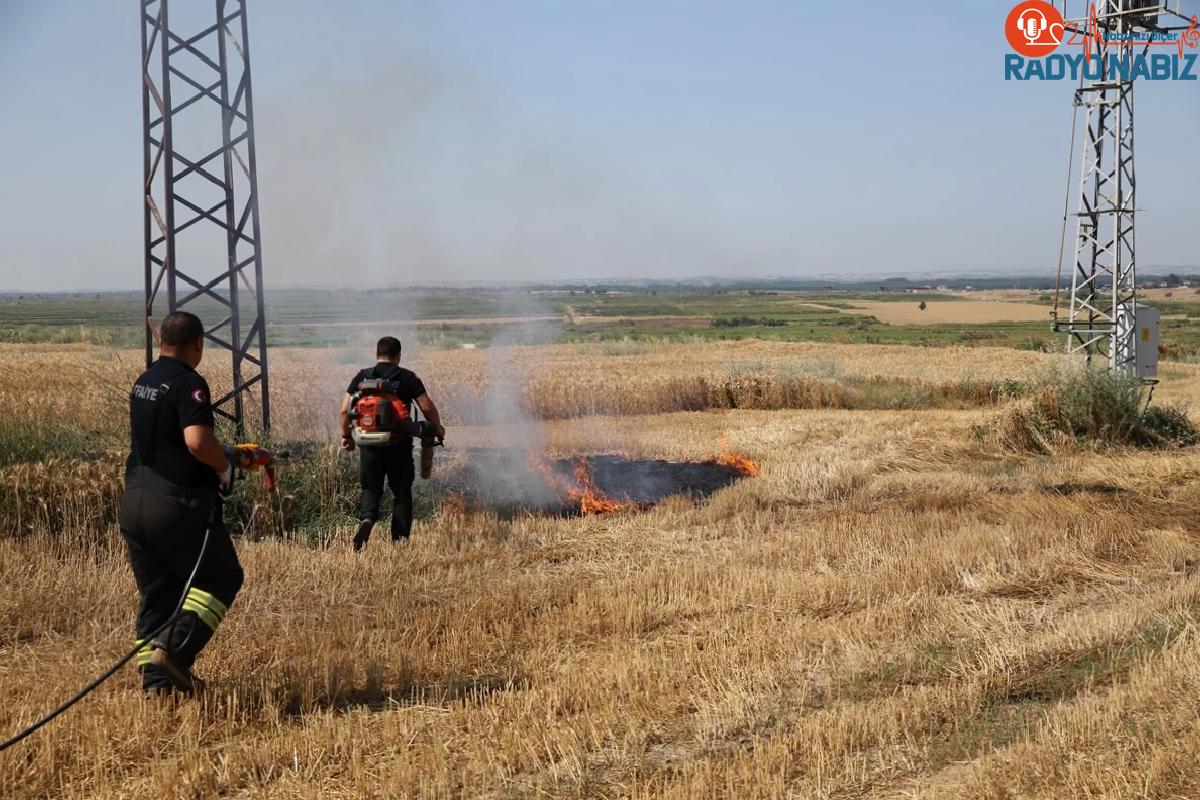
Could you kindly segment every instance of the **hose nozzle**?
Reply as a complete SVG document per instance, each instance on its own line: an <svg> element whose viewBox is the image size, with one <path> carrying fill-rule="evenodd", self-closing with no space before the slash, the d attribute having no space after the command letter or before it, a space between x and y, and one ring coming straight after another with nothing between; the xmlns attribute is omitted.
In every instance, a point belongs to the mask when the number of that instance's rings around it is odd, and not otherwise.
<svg viewBox="0 0 1200 800"><path fill-rule="evenodd" d="M240 443L226 449L227 456L234 466L243 471L255 471L263 468L268 491L274 492L276 488L274 466L277 460L277 455L255 443Z"/></svg>

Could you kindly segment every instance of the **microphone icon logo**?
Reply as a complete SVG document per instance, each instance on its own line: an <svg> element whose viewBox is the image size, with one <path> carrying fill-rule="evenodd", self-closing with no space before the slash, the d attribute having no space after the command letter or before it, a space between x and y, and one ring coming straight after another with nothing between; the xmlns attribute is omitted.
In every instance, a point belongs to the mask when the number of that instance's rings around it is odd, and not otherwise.
<svg viewBox="0 0 1200 800"><path fill-rule="evenodd" d="M1040 37L1041 33L1047 26L1047 21L1040 12L1035 11L1032 13L1026 12L1021 21L1021 30L1027 41L1031 45L1035 44Z"/></svg>
<svg viewBox="0 0 1200 800"><path fill-rule="evenodd" d="M1016 52L1030 58L1041 58L1054 52L1062 42L1065 27L1065 23L1061 13L1052 5L1044 0L1026 0L1017 5L1010 13L1006 22L1005 33L1009 43Z"/></svg>

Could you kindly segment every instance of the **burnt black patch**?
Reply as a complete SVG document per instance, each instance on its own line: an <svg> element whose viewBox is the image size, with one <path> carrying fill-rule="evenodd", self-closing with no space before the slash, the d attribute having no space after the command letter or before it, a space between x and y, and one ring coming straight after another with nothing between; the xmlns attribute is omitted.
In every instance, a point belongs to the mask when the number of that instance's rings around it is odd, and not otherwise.
<svg viewBox="0 0 1200 800"><path fill-rule="evenodd" d="M464 450L439 452L438 472L434 475L434 483L445 495L443 502L458 502L468 509L490 511L502 517L510 517L529 513L556 516L575 516L581 513L580 494L590 489L592 495L618 503L628 509L647 509L670 497L680 496L699 501L746 476L736 467L711 461L685 462L650 459L635 459L614 455L595 455L573 459L539 459L519 450L469 448Z"/></svg>

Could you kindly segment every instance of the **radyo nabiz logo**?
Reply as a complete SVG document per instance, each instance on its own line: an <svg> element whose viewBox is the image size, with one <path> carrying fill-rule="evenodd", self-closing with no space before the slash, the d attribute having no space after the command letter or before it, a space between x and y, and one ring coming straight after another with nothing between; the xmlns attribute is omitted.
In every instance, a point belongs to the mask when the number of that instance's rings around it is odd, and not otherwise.
<svg viewBox="0 0 1200 800"><path fill-rule="evenodd" d="M1192 16L1190 29L1167 32L1142 29L1126 32L1107 30L1098 24L1096 5L1092 4L1086 25L1068 24L1055 6L1043 0L1025 0L1012 9L1005 23L1006 37L1014 52L1005 55L1005 80L1080 80L1095 81L1107 78L1129 81L1138 79L1200 81L1200 19ZM1079 53L1058 52L1060 47L1079 46Z"/></svg>

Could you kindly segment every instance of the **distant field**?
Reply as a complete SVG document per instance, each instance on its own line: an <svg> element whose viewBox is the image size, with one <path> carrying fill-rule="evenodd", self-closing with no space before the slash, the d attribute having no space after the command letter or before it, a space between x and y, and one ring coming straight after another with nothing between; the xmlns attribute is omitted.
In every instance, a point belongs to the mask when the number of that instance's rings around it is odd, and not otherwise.
<svg viewBox="0 0 1200 800"><path fill-rule="evenodd" d="M905 303L870 301L861 301L852 306L853 310L866 312L885 324L901 325L956 324L982 324L1004 322L1049 321L1050 307L1026 303L965 300L929 301L923 311L919 306L919 302Z"/></svg>
<svg viewBox="0 0 1200 800"><path fill-rule="evenodd" d="M1192 305L1200 305L1200 289L1189 287L1178 287L1174 288L1165 288L1143 289L1139 290L1140 297L1143 301L1157 303L1178 303Z"/></svg>
<svg viewBox="0 0 1200 800"><path fill-rule="evenodd" d="M490 326L523 325L533 323L561 321L561 317L545 315L482 317L477 318L467 317L460 318L450 317L439 319L387 318L339 321L318 323L320 327L372 327L385 326L408 327L431 327L451 325L462 326ZM290 323L279 323L286 325Z"/></svg>
<svg viewBox="0 0 1200 800"><path fill-rule="evenodd" d="M287 289L270 292L267 311L269 340L273 346L330 347L367 347L382 334L398 334L407 342L443 349L464 345L572 343L626 341L711 341L752 339L772 341L936 346L981 345L1050 352L1060 351L1063 339L1050 331L1051 293L1013 290L972 292L818 292L703 290L622 292L543 292L464 290L315 291ZM140 295L123 294L0 296L0 343L75 342L136 348L144 338ZM1190 359L1200 354L1200 297L1191 289L1147 290L1142 297L1163 310L1163 354L1168 359ZM222 318L221 309L214 304L196 309L205 319Z"/></svg>

